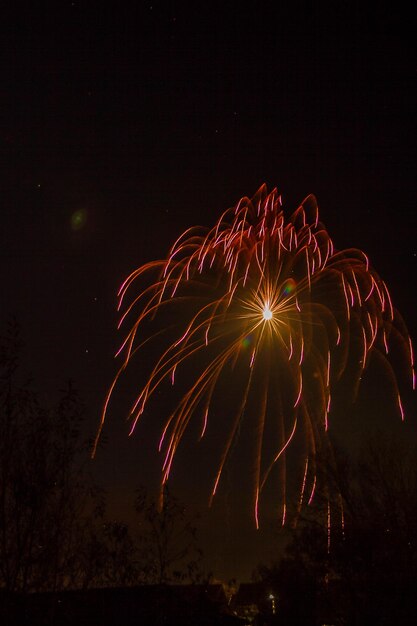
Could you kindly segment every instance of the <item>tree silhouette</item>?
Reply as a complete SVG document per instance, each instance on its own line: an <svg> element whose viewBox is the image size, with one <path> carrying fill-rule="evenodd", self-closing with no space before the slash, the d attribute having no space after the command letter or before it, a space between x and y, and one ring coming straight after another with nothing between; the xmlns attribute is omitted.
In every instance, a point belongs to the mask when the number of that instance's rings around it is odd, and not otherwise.
<svg viewBox="0 0 417 626"><path fill-rule="evenodd" d="M144 579L147 583L164 584L175 582L197 582L201 577L201 563L202 553L198 546L197 535L197 530L194 523L195 519L187 513L185 506L165 487L163 506L159 507L156 501L148 497L145 490L141 487L136 500L136 510L139 516L139 547Z"/></svg>
<svg viewBox="0 0 417 626"><path fill-rule="evenodd" d="M84 588L99 584L123 584L134 579L132 545L127 529L122 524L106 522L104 494L94 483L90 474L89 445L82 433L84 407L77 391L70 381L60 393L58 401L52 406L44 406L41 394L35 391L32 383L22 380L21 367L21 335L19 325L13 320L4 336L0 338L0 587L10 591L55 591L67 588Z"/></svg>
<svg viewBox="0 0 417 626"><path fill-rule="evenodd" d="M282 615L286 624L296 624L302 610L302 624L315 624L319 618L334 623L356 626L370 624L414 623L417 618L414 589L417 575L417 448L414 442L374 433L355 459L338 454L339 463L326 468L342 499L344 515L344 525L335 525L331 531L329 547L327 521L328 505L327 494L318 493L309 513L292 532L292 538L282 559L269 565L261 564L256 573L257 577L274 584L280 590ZM336 510L340 502L330 502L331 510Z"/></svg>
<svg viewBox="0 0 417 626"><path fill-rule="evenodd" d="M0 592L54 592L104 587L123 587L140 584L162 584L199 581L201 554L197 542L195 522L178 499L166 490L162 509L141 489L135 501L138 522L135 535L126 522L107 518L105 492L95 484L92 476L91 445L84 433L84 406L73 383L69 381L54 404L47 404L44 395L36 391L33 382L23 379L22 344L19 325L13 320L0 340Z"/></svg>

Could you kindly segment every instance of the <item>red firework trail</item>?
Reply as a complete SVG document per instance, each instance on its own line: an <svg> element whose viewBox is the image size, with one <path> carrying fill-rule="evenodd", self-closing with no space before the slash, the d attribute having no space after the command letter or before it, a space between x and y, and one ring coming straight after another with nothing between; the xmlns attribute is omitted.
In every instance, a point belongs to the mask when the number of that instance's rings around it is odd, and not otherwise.
<svg viewBox="0 0 417 626"><path fill-rule="evenodd" d="M192 418L201 422L200 439L206 436L214 406L221 406L226 381L236 408L225 420L223 446L218 459L210 500L215 494L245 412L257 410L253 434L255 454L253 496L255 521L259 527L259 499L275 466L280 474L282 524L286 517L286 454L297 437L302 441L298 503L311 502L316 486L316 453L327 443L332 395L336 383L346 371L356 392L371 353L381 353L396 391L399 417L405 417L395 374L389 360L390 344L395 341L402 343L411 385L415 389L415 380L412 345L404 325L396 323L399 317L392 304L388 288L371 266L365 253L356 249L336 251L328 232L320 222L315 196L309 195L289 218L285 219L280 196L275 189L268 193L264 184L251 200L245 197L234 207L225 211L212 229L191 228L180 236L172 247L166 259L147 263L130 274L119 290L120 327L134 316L117 356L123 355L123 362L109 389L93 451L94 456L112 395L119 377L133 358L155 342L157 355L131 408L131 434L152 397L166 379L174 385L177 371L186 369L188 386L166 421L159 442L159 449L162 454L162 486L168 480L177 449Z"/></svg>

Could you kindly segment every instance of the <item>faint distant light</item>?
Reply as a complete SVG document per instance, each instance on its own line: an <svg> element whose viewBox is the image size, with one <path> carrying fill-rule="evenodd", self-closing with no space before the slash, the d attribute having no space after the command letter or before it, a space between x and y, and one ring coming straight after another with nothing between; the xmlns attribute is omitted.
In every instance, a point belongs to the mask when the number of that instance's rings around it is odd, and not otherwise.
<svg viewBox="0 0 417 626"><path fill-rule="evenodd" d="M72 230L76 231L82 229L84 226L86 222L87 218L87 214L86 210L82 209L80 209L76 211L71 215L71 226Z"/></svg>

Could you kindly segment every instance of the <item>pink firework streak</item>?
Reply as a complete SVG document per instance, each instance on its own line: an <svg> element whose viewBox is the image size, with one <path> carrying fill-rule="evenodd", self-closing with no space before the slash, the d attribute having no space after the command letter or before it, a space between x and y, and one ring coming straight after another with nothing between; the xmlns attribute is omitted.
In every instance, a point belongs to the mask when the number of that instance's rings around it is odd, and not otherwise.
<svg viewBox="0 0 417 626"><path fill-rule="evenodd" d="M275 189L268 193L264 184L252 199L244 197L232 208L225 211L212 229L191 228L180 236L172 247L166 259L147 263L130 274L119 290L120 327L129 323L129 329L117 355L124 358L107 394L93 453L94 457L110 401L120 376L132 360L145 351L154 356L130 411L132 434L147 405L167 380L171 388L186 384L164 423L159 443L162 460L162 485L168 480L179 444L191 423L197 422L198 440L204 439L210 430L212 414L221 412L226 390L229 402L222 418L222 442L219 447L210 502L218 489L224 468L237 441L244 416L253 427L253 497L255 522L259 527L259 509L262 492L274 472L278 475L281 488L279 496L280 518L283 524L287 516L286 487L288 450L298 442L297 453L300 457L298 511L306 493L310 502L316 486L316 453L327 444L334 386L349 367L352 386L357 389L371 352L378 351L386 362L395 390L398 414L404 420L404 411L394 371L388 360L390 341L398 341L404 346L403 353L412 387L415 383L412 345L404 325L395 325L398 315L393 307L387 287L370 265L368 258L362 251L354 249L336 251L328 232L320 222L315 196L309 195L289 218L285 219L280 196ZM182 369L182 383L176 383Z"/></svg>

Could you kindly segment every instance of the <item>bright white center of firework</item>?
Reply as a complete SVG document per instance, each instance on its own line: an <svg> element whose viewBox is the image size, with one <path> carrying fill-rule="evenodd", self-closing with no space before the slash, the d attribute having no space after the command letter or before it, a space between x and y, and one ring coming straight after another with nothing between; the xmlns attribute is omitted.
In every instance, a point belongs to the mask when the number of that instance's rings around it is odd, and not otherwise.
<svg viewBox="0 0 417 626"><path fill-rule="evenodd" d="M266 321L271 319L272 317L272 312L270 309L268 304L267 303L264 307L263 312L263 317Z"/></svg>

